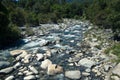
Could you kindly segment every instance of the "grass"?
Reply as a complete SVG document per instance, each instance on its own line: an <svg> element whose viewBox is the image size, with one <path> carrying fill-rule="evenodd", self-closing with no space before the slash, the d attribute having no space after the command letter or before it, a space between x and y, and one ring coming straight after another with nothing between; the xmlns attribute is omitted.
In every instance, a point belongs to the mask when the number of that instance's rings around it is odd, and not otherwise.
<svg viewBox="0 0 120 80"><path fill-rule="evenodd" d="M116 43L111 47L107 48L105 51L106 54L110 54L111 53L117 56L119 58L115 61L120 62L120 43L118 43L120 42Z"/></svg>

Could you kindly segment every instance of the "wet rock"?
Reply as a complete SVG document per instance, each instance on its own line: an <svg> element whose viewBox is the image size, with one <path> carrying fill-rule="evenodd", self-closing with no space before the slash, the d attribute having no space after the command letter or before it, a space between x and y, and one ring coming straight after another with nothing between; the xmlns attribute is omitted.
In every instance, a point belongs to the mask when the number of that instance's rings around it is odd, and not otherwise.
<svg viewBox="0 0 120 80"><path fill-rule="evenodd" d="M60 66L55 64L51 64L48 66L47 73L49 75L55 75L55 74L63 72L63 68Z"/></svg>
<svg viewBox="0 0 120 80"><path fill-rule="evenodd" d="M36 54L37 59L36 57L37 61L42 60L44 56L42 55L44 54Z"/></svg>
<svg viewBox="0 0 120 80"><path fill-rule="evenodd" d="M31 48L40 46L40 42L35 41L37 42L34 41L32 41L28 43L23 46L22 49L30 49Z"/></svg>
<svg viewBox="0 0 120 80"><path fill-rule="evenodd" d="M33 66L29 66L29 68L33 73L38 74L38 72Z"/></svg>
<svg viewBox="0 0 120 80"><path fill-rule="evenodd" d="M74 70L70 71L66 71L65 73L65 77L67 77L71 79L80 79L81 75L80 71L78 70Z"/></svg>
<svg viewBox="0 0 120 80"><path fill-rule="evenodd" d="M47 69L47 67L51 64L53 63L48 59L44 59L46 60L42 61L41 66L42 69Z"/></svg>
<svg viewBox="0 0 120 80"><path fill-rule="evenodd" d="M40 46L44 46L48 44L48 41L44 39L40 40L39 44L40 42Z"/></svg>
<svg viewBox="0 0 120 80"><path fill-rule="evenodd" d="M26 76L25 75L24 80L33 80L37 78L33 75L28 75L30 76Z"/></svg>
<svg viewBox="0 0 120 80"><path fill-rule="evenodd" d="M7 67L9 68L2 69L0 70L0 74L7 74L13 71L15 69L12 67Z"/></svg>
<svg viewBox="0 0 120 80"><path fill-rule="evenodd" d="M14 76L10 76L5 79L6 80L13 80L14 78Z"/></svg>
<svg viewBox="0 0 120 80"><path fill-rule="evenodd" d="M116 75L120 76L120 63L118 64L117 65L113 70L112 73Z"/></svg>
<svg viewBox="0 0 120 80"><path fill-rule="evenodd" d="M10 66L10 62L4 61L0 61L0 69L6 67Z"/></svg>
<svg viewBox="0 0 120 80"><path fill-rule="evenodd" d="M81 65L85 67L90 68L94 65L95 65L95 62L86 58L81 59L78 63L78 65Z"/></svg>

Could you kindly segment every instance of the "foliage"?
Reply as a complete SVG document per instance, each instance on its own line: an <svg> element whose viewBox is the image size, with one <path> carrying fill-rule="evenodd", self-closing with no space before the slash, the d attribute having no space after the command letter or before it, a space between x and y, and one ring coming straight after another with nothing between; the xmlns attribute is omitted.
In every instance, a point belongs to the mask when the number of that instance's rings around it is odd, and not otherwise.
<svg viewBox="0 0 120 80"><path fill-rule="evenodd" d="M118 58L117 62L118 61L120 61L120 43L115 43L113 46L105 50L105 53L108 54L112 53L113 54L117 56Z"/></svg>
<svg viewBox="0 0 120 80"><path fill-rule="evenodd" d="M8 13L7 9L5 8L1 2L0 3L0 47L11 44L12 43L19 39L20 35L20 33L17 27L18 26L13 25L15 24L10 24Z"/></svg>

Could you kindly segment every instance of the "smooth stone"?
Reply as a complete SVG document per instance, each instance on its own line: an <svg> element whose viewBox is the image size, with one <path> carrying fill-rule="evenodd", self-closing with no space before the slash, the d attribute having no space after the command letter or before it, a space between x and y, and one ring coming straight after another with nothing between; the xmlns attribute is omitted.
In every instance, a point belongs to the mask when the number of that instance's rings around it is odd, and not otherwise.
<svg viewBox="0 0 120 80"><path fill-rule="evenodd" d="M16 69L22 65L20 64L22 63L18 62L13 66L14 68L15 69Z"/></svg>
<svg viewBox="0 0 120 80"><path fill-rule="evenodd" d="M51 57L51 51L49 50L48 49L44 55L47 57Z"/></svg>
<svg viewBox="0 0 120 80"><path fill-rule="evenodd" d="M82 75L85 76L89 76L91 74L87 72L82 72Z"/></svg>
<svg viewBox="0 0 120 80"><path fill-rule="evenodd" d="M26 50L25 52L24 50L21 54L16 57L16 60L20 60L22 57L24 59L27 54Z"/></svg>
<svg viewBox="0 0 120 80"><path fill-rule="evenodd" d="M29 63L29 60L31 56L31 54L28 54L24 57L23 62L25 63Z"/></svg>
<svg viewBox="0 0 120 80"><path fill-rule="evenodd" d="M6 67L10 66L10 62L4 61L0 61L0 69Z"/></svg>
<svg viewBox="0 0 120 80"><path fill-rule="evenodd" d="M47 67L51 64L53 63L48 59L44 59L46 60L42 61L41 66L42 69L47 69Z"/></svg>
<svg viewBox="0 0 120 80"><path fill-rule="evenodd" d="M70 71L66 71L65 73L65 77L72 79L80 79L81 75L80 71L78 70L72 70Z"/></svg>
<svg viewBox="0 0 120 80"><path fill-rule="evenodd" d="M63 72L63 68L60 66L56 64L51 64L48 66L47 73L49 75L55 75L55 74Z"/></svg>
<svg viewBox="0 0 120 80"><path fill-rule="evenodd" d="M16 56L21 54L24 53L28 53L24 50L12 50L14 51L10 51L10 53L12 56Z"/></svg>
<svg viewBox="0 0 120 80"><path fill-rule="evenodd" d="M38 74L38 71L32 66L28 66L31 71L36 74Z"/></svg>
<svg viewBox="0 0 120 80"><path fill-rule="evenodd" d="M111 76L111 79L114 80L120 80L120 78L117 76Z"/></svg>
<svg viewBox="0 0 120 80"><path fill-rule="evenodd" d="M37 78L33 75L28 75L30 76L26 76L25 75L24 80L32 80Z"/></svg>
<svg viewBox="0 0 120 80"><path fill-rule="evenodd" d="M81 65L85 67L90 68L94 65L95 65L95 62L86 58L81 59L78 63L78 65Z"/></svg>
<svg viewBox="0 0 120 80"><path fill-rule="evenodd" d="M112 72L115 76L116 75L120 76L120 64L119 62L113 70Z"/></svg>
<svg viewBox="0 0 120 80"><path fill-rule="evenodd" d="M42 60L44 56L42 55L44 54L36 54L37 59L36 57L37 61Z"/></svg>
<svg viewBox="0 0 120 80"><path fill-rule="evenodd" d="M6 80L13 80L14 78L14 76L10 76L5 79Z"/></svg>
<svg viewBox="0 0 120 80"><path fill-rule="evenodd" d="M12 67L7 67L9 68L5 68L0 70L0 74L7 74L13 71L14 68Z"/></svg>

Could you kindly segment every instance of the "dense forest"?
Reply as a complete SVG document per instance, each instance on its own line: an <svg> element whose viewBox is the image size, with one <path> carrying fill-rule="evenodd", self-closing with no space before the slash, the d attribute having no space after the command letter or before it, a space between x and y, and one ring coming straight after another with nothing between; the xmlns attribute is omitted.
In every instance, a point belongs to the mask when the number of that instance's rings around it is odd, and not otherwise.
<svg viewBox="0 0 120 80"><path fill-rule="evenodd" d="M39 26L39 24L48 23L55 23L62 22L62 19L65 18L73 18L78 19L89 20L96 25L100 26L100 28L108 29L112 29L114 36L117 37L117 40L120 36L120 0L0 0L0 44L1 46L10 44L21 38L22 38L20 31L18 27L27 26L25 27L30 27Z"/></svg>

